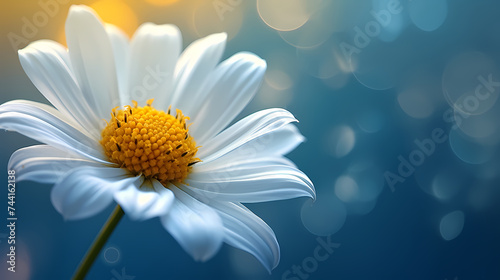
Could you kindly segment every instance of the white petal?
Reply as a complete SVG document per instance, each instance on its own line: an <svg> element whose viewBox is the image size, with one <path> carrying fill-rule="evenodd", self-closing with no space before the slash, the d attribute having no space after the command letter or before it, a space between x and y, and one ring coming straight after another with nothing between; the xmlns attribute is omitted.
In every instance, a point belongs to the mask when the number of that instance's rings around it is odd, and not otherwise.
<svg viewBox="0 0 500 280"><path fill-rule="evenodd" d="M24 70L33 83L37 88L56 108L67 116L72 118L74 122L78 123L88 131L97 139L100 135L100 131L97 129L102 120L96 116L88 101L82 93L71 70L71 66L69 60L69 55L65 47L55 42L46 40L40 40L32 43L25 48L19 51L19 59Z"/></svg>
<svg viewBox="0 0 500 280"><path fill-rule="evenodd" d="M16 181L29 180L41 183L55 183L65 175L69 171L77 167L88 166L100 167L102 164L55 148L47 145L37 145L19 149L12 154L9 161L9 170L16 170Z"/></svg>
<svg viewBox="0 0 500 280"><path fill-rule="evenodd" d="M288 160L279 157L288 153L294 149L306 139L301 135L296 126L291 123L280 128L265 134L250 141L245 144L221 157L211 161L203 161L197 164L194 168L197 170L204 171L222 167L223 166L232 165L233 162L251 159L258 159L262 157L270 157L274 156L282 161L286 161ZM288 162L288 165L295 166L292 162Z"/></svg>
<svg viewBox="0 0 500 280"><path fill-rule="evenodd" d="M175 70L175 74L176 84L174 93L171 99L167 103L171 104L173 108L181 109L186 116L191 116L201 105L203 100L203 96L207 93L203 85L221 58L225 47L227 36L226 32L225 33L213 34L198 40L189 45L181 55L177 63Z"/></svg>
<svg viewBox="0 0 500 280"><path fill-rule="evenodd" d="M47 39L40 39L32 42L23 49L18 50L18 54L34 46L38 51L44 51L50 53L58 60L62 60L62 64L66 66L71 70L71 62L67 48L63 45L55 41Z"/></svg>
<svg viewBox="0 0 500 280"><path fill-rule="evenodd" d="M238 53L221 63L210 75L208 79L208 84L203 86L203 90L208 92L202 106L194 114L190 115L193 121L191 128L191 133L197 141L202 142L212 138L229 124L246 106L254 96L261 84L266 68L266 62L255 55L250 53Z"/></svg>
<svg viewBox="0 0 500 280"><path fill-rule="evenodd" d="M225 229L225 242L232 246L243 250L253 255L262 263L269 273L278 265L280 258L280 251L278 242L273 231L266 223L245 207L240 204L218 202L210 205L221 212L218 212L222 219Z"/></svg>
<svg viewBox="0 0 500 280"><path fill-rule="evenodd" d="M61 113L49 106L39 103L21 100L7 102L0 106L0 128L15 131L31 138L59 149L78 154L90 159L107 164L109 164L100 144L94 139L84 132L76 128L63 120Z"/></svg>
<svg viewBox="0 0 500 280"><path fill-rule="evenodd" d="M172 207L167 215L161 218L162 223L172 236L178 241L182 248L192 256L196 261L205 261L209 259L217 253L223 241L223 229L222 220L215 210L192 197L176 187L172 185L171 189L174 193L175 199Z"/></svg>
<svg viewBox="0 0 500 280"><path fill-rule="evenodd" d="M113 193L117 190L132 184L141 177L131 177L126 170L120 168L100 167L85 167L72 170L60 181L53 187L51 194L51 200L57 211L63 215L65 219L80 219L92 216L105 209L113 200Z"/></svg>
<svg viewBox="0 0 500 280"><path fill-rule="evenodd" d="M205 172L197 172L194 170L185 181L189 185L192 190L205 197L228 201L248 203L270 201L287 199L305 196L315 199L315 190L313 185L309 178L301 171L288 165L282 164L278 164L272 159L263 158L259 161L239 162L233 166Z"/></svg>
<svg viewBox="0 0 500 280"><path fill-rule="evenodd" d="M237 168L241 166L245 166L246 168L255 167L261 167L263 164L268 165L281 165L288 166L294 168L298 168L293 162L286 158L282 156L272 155L273 154L266 155L262 155L258 157L249 156L249 157L242 156L234 157L230 157L229 154L223 157L205 164L199 163L194 166L191 172L192 174L197 173L208 173L214 171L220 172L218 171Z"/></svg>
<svg viewBox="0 0 500 280"><path fill-rule="evenodd" d="M92 9L82 5L73 5L70 9L68 17L66 21L66 38L70 57L75 75L83 94L88 97L89 104L99 118L108 119L112 108L120 104L114 57L110 40L101 21Z"/></svg>
<svg viewBox="0 0 500 280"><path fill-rule="evenodd" d="M115 201L122 207L126 214L134 220L144 220L158 216L162 216L168 213L174 201L174 194L160 183L156 180L153 179L153 182L149 181L144 181L141 185L138 180L135 185L130 185L114 194Z"/></svg>
<svg viewBox="0 0 500 280"><path fill-rule="evenodd" d="M269 272L276 267L280 259L280 254L279 245L272 229L266 223L247 208L239 203L220 201L200 197L187 186L181 188L198 199L199 198L218 212L223 222L224 228L224 241L230 245L248 252L255 256L266 268Z"/></svg>
<svg viewBox="0 0 500 280"><path fill-rule="evenodd" d="M305 137L301 134L296 126L292 124L288 124L272 132L253 140L249 146L240 147L243 149L248 148L253 148L259 156L264 155L285 155L292 151L300 144L305 141Z"/></svg>
<svg viewBox="0 0 500 280"><path fill-rule="evenodd" d="M134 36L131 43L128 83L128 103L134 100L145 104L146 100L153 98L155 99L153 106L164 110L168 107L167 100L172 91L173 83L174 69L182 47L182 38L179 29L173 25L157 25L150 23L145 23L139 27Z"/></svg>
<svg viewBox="0 0 500 280"><path fill-rule="evenodd" d="M127 105L128 99L126 93L126 86L128 71L127 62L129 54L129 39L127 35L120 29L114 25L110 24L106 24L105 27L106 32L110 40L113 51L115 65L118 84L120 96L121 104L119 105Z"/></svg>
<svg viewBox="0 0 500 280"><path fill-rule="evenodd" d="M282 127L287 124L296 120L291 113L283 109L267 109L255 113L241 120L205 143L201 142L196 143L202 146L201 147L196 155L203 161L208 162L217 159L251 141L252 140L264 135Z"/></svg>

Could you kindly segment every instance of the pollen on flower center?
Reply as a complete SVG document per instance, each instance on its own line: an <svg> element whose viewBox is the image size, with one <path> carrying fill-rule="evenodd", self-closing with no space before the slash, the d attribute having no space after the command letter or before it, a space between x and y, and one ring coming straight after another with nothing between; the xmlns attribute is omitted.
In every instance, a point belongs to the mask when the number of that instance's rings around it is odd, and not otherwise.
<svg viewBox="0 0 500 280"><path fill-rule="evenodd" d="M168 182L182 182L188 175L192 167L199 159L195 157L197 150L196 143L190 135L185 122L190 118L183 115L181 110L176 110L175 116L170 114L170 109L166 112L157 110L151 106L153 99L147 101L147 106L137 108L137 102L133 101L133 106L126 106L122 109L113 108L111 116L111 120L103 130L101 143L110 161L116 163L137 175L142 173L144 176L157 179L166 186Z"/></svg>

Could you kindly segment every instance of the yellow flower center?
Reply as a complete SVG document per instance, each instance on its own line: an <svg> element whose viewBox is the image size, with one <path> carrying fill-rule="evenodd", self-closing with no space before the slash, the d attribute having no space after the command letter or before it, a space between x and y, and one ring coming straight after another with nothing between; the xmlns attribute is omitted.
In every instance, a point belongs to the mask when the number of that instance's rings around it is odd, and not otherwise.
<svg viewBox="0 0 500 280"><path fill-rule="evenodd" d="M132 101L133 106L127 106L123 109L117 110L118 106L112 110L111 120L103 130L101 143L110 161L118 164L123 168L127 169L136 175L141 174L149 178L155 178L165 185L171 182L182 182L187 176L195 163L200 160L195 157L197 150L196 143L190 135L186 122L189 118L183 115L182 110L176 110L175 116L170 114L170 107L167 113L156 109L151 106L153 99L149 99L145 107L137 107L137 102Z"/></svg>

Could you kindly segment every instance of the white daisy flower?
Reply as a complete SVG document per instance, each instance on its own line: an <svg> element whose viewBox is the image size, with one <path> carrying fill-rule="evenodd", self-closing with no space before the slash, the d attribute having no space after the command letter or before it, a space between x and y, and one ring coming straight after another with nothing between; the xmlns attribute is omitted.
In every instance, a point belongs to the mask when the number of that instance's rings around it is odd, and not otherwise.
<svg viewBox="0 0 500 280"><path fill-rule="evenodd" d="M45 144L19 149L10 158L9 168L15 170L19 180L30 180L53 184L51 199L54 206L66 219L81 219L96 215L115 201L135 221L159 217L163 226L195 260L204 261L212 257L219 249L223 242L253 254L269 271L277 265L280 257L278 242L271 228L242 204L287 199L303 196L315 198L315 190L309 178L284 156L302 142L304 138L292 123L297 120L285 109L268 109L257 112L227 127L250 101L260 86L266 67L265 61L251 53L239 53L220 63L227 37L224 33L211 35L194 42L181 53L181 33L175 25L142 24L130 41L124 33L112 25L104 25L94 11L85 6L72 6L66 22L67 49L58 43L46 40L36 41L18 52L22 66L33 83L54 107L25 100L11 101L0 105L0 127L23 134Z"/></svg>

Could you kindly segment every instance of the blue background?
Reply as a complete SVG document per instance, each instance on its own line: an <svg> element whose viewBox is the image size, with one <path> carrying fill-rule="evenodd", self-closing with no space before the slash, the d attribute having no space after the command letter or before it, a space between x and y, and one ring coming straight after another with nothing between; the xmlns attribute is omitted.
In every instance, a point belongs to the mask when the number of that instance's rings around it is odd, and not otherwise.
<svg viewBox="0 0 500 280"><path fill-rule="evenodd" d="M305 24L291 31L278 31L277 27L266 23L266 17L254 1L222 1L233 9L223 12L222 26L214 23L214 31L228 31L230 39L224 57L243 50L255 53L268 61L268 74L260 92L239 118L264 108L285 107L299 119L299 128L308 140L288 156L314 181L318 196L316 203L301 199L248 205L274 229L281 247L281 260L270 276L251 255L225 245L214 258L205 263L194 262L162 227L158 219L136 222L124 217L90 271L88 279L133 279L120 277L126 275L135 279L295 279L383 279L500 279L500 196L499 181L500 105L498 101L499 88L495 88L488 99L480 102L478 109L466 111L458 107L479 83L479 76L499 81L500 45L500 4L496 1L449 1L413 0L400 2L401 13L391 15L387 25L381 27L363 48L356 44L356 26L362 30L374 20L372 13L387 10L388 1L319 1ZM6 258L7 249L6 228L0 225L0 279L69 279L113 207L94 217L80 221L64 221L50 203L50 186L24 181L16 185L16 237L17 271L15 275L7 271ZM23 23L19 19L39 11L36 0L15 6L8 22L2 22L0 103L17 98L47 102L24 74L7 36L10 31L19 32ZM183 33L184 45L205 34L182 17L175 14L190 12L191 6L178 4L159 8L146 3L132 4L141 21L178 24ZM442 129L447 138L415 168L415 172L391 188L386 180L387 171L398 175L399 155L408 160L411 153L419 148L414 141L430 138L433 129ZM0 215L7 216L7 163L12 151L37 143L16 133L1 131L0 170L5 187L0 190ZM65 3L56 17L33 39L48 38L57 39L69 6ZM324 261L313 261L318 236L339 245ZM342 49L346 43L359 49L349 58ZM454 111L460 120L443 118L443 114ZM293 266L302 266L303 276L293 274ZM212 15L218 11L214 7L203 12Z"/></svg>

